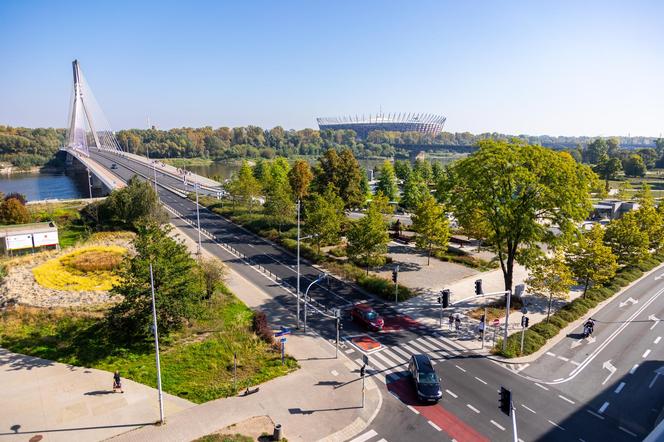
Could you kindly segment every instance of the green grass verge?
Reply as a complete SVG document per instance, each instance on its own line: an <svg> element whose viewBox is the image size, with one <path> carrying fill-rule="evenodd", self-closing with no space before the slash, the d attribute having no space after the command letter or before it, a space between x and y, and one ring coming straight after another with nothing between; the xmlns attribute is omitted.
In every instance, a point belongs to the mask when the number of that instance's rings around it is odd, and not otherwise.
<svg viewBox="0 0 664 442"><path fill-rule="evenodd" d="M520 347L521 333L516 333L509 336L507 340L506 349L502 350L502 339L499 340L493 349L493 353L509 358L517 357L532 354L541 348L548 340L555 336L568 324L584 316L590 310L602 302L610 298L625 286L641 277L643 273L652 269L664 261L664 252L660 252L642 261L636 265L622 268L613 279L602 286L594 287L587 291L585 298L578 298L566 305L558 311L552 314L548 322L544 321L533 326L526 330L524 338L524 351L520 354Z"/></svg>
<svg viewBox="0 0 664 442"><path fill-rule="evenodd" d="M205 315L187 329L162 340L161 353L162 382L164 391L198 403L232 395L251 385L256 385L294 370L298 367L297 362L289 356L282 367L279 351L256 336L251 328L252 312L229 292L225 292L214 297L207 307ZM119 346L109 339L109 333L100 315L61 310L19 308L4 311L0 317L0 346L11 351L78 366L90 367L110 371L119 370L124 377L156 388L156 372L152 340L137 342L130 347ZM237 387L233 383L233 353L238 356Z"/></svg>
<svg viewBox="0 0 664 442"><path fill-rule="evenodd" d="M213 159L200 158L162 158L157 160L175 167L200 166L205 166L213 164Z"/></svg>

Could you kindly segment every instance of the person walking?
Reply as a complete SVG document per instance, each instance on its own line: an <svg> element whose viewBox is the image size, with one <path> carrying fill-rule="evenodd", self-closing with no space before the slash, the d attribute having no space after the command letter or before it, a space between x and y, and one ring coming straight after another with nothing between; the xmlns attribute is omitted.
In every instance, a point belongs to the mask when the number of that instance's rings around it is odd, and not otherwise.
<svg viewBox="0 0 664 442"><path fill-rule="evenodd" d="M482 322L481 320L478 327L479 333L479 339L482 340L484 339L485 327L485 323L483 319Z"/></svg>
<svg viewBox="0 0 664 442"><path fill-rule="evenodd" d="M119 373L120 372L116 370L113 377L113 391L115 394L116 390L120 390L121 393L124 393L121 383L121 378Z"/></svg>
<svg viewBox="0 0 664 442"><path fill-rule="evenodd" d="M450 314L449 317L449 330L451 331L453 328L455 319L453 314Z"/></svg>
<svg viewBox="0 0 664 442"><path fill-rule="evenodd" d="M459 315L457 314L455 318L455 328L458 333L460 331L461 323L461 319Z"/></svg>

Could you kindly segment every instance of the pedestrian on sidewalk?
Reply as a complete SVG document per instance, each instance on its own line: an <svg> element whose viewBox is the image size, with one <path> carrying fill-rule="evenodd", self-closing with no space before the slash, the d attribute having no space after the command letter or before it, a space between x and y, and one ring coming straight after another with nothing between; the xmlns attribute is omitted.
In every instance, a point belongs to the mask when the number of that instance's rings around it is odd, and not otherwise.
<svg viewBox="0 0 664 442"><path fill-rule="evenodd" d="M484 321L480 321L478 328L479 334L479 339L482 340L484 339L485 328L485 324Z"/></svg>
<svg viewBox="0 0 664 442"><path fill-rule="evenodd" d="M121 378L119 373L120 372L116 370L113 377L114 381L113 382L113 391L115 394L116 390L120 390L121 393L124 393L121 383Z"/></svg>
<svg viewBox="0 0 664 442"><path fill-rule="evenodd" d="M454 314L451 313L449 316L449 330L451 331L453 328L455 319L454 318Z"/></svg>
<svg viewBox="0 0 664 442"><path fill-rule="evenodd" d="M455 318L455 328L457 332L459 332L461 325L461 319L458 313Z"/></svg>

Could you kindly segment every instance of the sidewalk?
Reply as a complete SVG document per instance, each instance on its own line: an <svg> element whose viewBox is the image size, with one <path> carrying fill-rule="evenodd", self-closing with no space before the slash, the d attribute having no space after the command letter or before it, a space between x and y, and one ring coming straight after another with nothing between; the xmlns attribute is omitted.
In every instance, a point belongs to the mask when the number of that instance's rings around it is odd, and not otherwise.
<svg viewBox="0 0 664 442"><path fill-rule="evenodd" d="M383 401L380 391L371 378L367 378L365 408L361 408L362 394L362 385L357 367L340 352L336 360L334 347L317 335L296 333L287 337L286 352L298 360L301 368L290 375L278 378L261 385L258 392L250 395L220 399L193 407L170 417L164 427L146 426L115 437L113 441L175 441L192 440L255 416L268 416L276 423L282 425L283 436L290 441L344 441L366 428L378 412ZM295 316L257 286L229 269L227 284L236 295L251 308L261 308L267 314L271 324L294 328ZM196 250L195 242L182 233L176 233L191 250Z"/></svg>

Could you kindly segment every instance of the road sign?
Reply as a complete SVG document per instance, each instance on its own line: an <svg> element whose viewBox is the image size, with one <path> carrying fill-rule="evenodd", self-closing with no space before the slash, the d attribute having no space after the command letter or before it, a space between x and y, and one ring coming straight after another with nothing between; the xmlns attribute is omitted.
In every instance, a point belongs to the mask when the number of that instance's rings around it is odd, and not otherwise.
<svg viewBox="0 0 664 442"><path fill-rule="evenodd" d="M283 343L284 343L288 340L284 337L282 337L280 341Z"/></svg>
<svg viewBox="0 0 664 442"><path fill-rule="evenodd" d="M274 333L274 336L277 337L285 336L291 334L291 330L289 328L285 328L281 327L283 328L279 331Z"/></svg>
<svg viewBox="0 0 664 442"><path fill-rule="evenodd" d="M500 324L500 320L497 318L493 320L493 326L496 327Z"/></svg>

